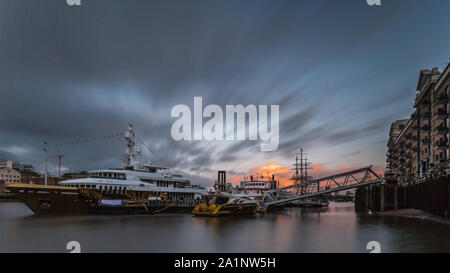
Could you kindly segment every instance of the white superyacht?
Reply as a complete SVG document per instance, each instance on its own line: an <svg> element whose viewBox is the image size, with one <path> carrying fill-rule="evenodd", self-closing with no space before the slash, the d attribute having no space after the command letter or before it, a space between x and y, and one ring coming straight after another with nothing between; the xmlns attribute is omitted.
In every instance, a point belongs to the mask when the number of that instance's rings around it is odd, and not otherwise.
<svg viewBox="0 0 450 273"><path fill-rule="evenodd" d="M135 136L132 125L130 125L124 136L127 141L127 148L123 160L123 167L120 169L106 169L91 171L89 172L89 177L85 178L68 180L57 183L62 186L90 189L94 189L104 196L132 196L139 199L147 199L157 198L162 195L170 199L201 199L203 195L209 193L206 189L197 185L190 185L190 181L181 175L173 173L165 167L153 165L141 165L136 158L140 153L140 149L135 146Z"/></svg>

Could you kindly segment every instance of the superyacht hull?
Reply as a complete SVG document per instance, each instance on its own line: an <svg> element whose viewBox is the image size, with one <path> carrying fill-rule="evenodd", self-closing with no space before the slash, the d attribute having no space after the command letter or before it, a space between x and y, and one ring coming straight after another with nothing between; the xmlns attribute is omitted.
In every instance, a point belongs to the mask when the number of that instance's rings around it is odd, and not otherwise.
<svg viewBox="0 0 450 273"><path fill-rule="evenodd" d="M27 184L11 184L6 187L25 204L29 208L36 214L81 214L88 213L89 209L89 200L83 197L77 188L73 188L58 186L50 186Z"/></svg>
<svg viewBox="0 0 450 273"><path fill-rule="evenodd" d="M173 201L167 200L150 200L129 198L129 196L121 195L111 195L105 196L92 189L82 189L73 187L57 186L49 186L17 183L8 185L7 188L25 204L29 208L36 214L56 214L65 215L76 214L104 214L127 215L147 215L162 212L191 212L199 202L198 200L186 200L182 201L178 200ZM121 205L106 205L101 203L108 201L113 202L117 201ZM136 193L130 192L130 196L135 197Z"/></svg>

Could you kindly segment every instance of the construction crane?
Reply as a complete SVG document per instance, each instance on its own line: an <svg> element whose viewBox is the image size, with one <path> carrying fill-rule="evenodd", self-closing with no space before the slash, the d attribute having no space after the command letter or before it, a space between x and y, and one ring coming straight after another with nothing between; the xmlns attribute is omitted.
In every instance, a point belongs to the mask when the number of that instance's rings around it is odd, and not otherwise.
<svg viewBox="0 0 450 273"><path fill-rule="evenodd" d="M61 177L61 164L62 158L65 156L61 154L57 154L59 155L52 155L47 157L47 159L50 158L56 158L57 156L58 160L58 177Z"/></svg>

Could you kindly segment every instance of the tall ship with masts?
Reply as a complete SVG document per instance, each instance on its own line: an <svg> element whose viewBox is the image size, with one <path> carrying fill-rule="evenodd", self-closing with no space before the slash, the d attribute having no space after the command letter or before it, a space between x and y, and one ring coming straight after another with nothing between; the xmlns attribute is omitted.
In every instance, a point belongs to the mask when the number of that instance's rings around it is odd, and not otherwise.
<svg viewBox="0 0 450 273"><path fill-rule="evenodd" d="M8 184L8 189L21 199L34 213L85 213L102 205L120 205L131 202L137 202L144 205L150 200L167 200L198 201L209 191L198 185L191 185L189 180L181 175L173 172L169 168L153 164L141 165L137 159L141 152L140 148L136 146L135 141L136 137L131 123L124 135L127 145L126 151L124 155L122 168L101 169L88 172L88 177L61 181L58 186L54 186L27 184Z"/></svg>
<svg viewBox="0 0 450 273"><path fill-rule="evenodd" d="M313 180L313 177L308 175L308 170L310 170L311 162L308 161L307 155L301 147L300 153L296 155L296 160L294 166L296 167L293 169L295 172L291 178L294 182L295 185L302 184L309 181ZM318 197L308 198L298 200L291 203L292 206L311 207L325 207L329 205L328 199L322 196ZM303 187L296 187L294 194L299 195L303 194Z"/></svg>

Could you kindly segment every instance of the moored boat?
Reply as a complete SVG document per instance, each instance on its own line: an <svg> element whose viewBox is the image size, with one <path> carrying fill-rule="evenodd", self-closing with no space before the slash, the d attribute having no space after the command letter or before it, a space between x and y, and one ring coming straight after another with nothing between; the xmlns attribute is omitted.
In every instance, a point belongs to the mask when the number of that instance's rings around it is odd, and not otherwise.
<svg viewBox="0 0 450 273"><path fill-rule="evenodd" d="M271 178L268 178L263 176L259 177L255 177L251 175L249 180L246 179L242 180L236 190L244 194L251 199L258 201L262 200L266 191L272 190L277 188L278 184L273 174Z"/></svg>
<svg viewBox="0 0 450 273"><path fill-rule="evenodd" d="M200 204L196 206L192 212L194 216L205 216L209 217L226 216L236 215L251 214L255 214L261 208L260 203L251 199L245 195L241 194L236 194L220 193L207 196L212 199L206 203Z"/></svg>
<svg viewBox="0 0 450 273"><path fill-rule="evenodd" d="M139 212L148 213L147 207L155 204L157 210L174 203L190 206L189 212L194 205L199 203L204 194L209 193L206 189L197 185L191 185L189 180L181 175L172 172L165 167L150 164L141 166L136 157L140 154L140 149L135 146L135 136L131 124L124 135L127 142L127 149L125 154L122 168L96 170L90 172L87 178L72 179L59 182L58 185L10 184L5 187L19 198L36 214L88 213L92 211L98 213L104 211L118 211L122 213L131 212L135 213ZM102 200L119 200L128 205L115 206L102 204ZM130 205L130 202L139 202L139 206Z"/></svg>
<svg viewBox="0 0 450 273"><path fill-rule="evenodd" d="M329 203L328 199L324 198L303 198L305 199L301 199L291 202L291 206L310 207L326 207L330 204Z"/></svg>

